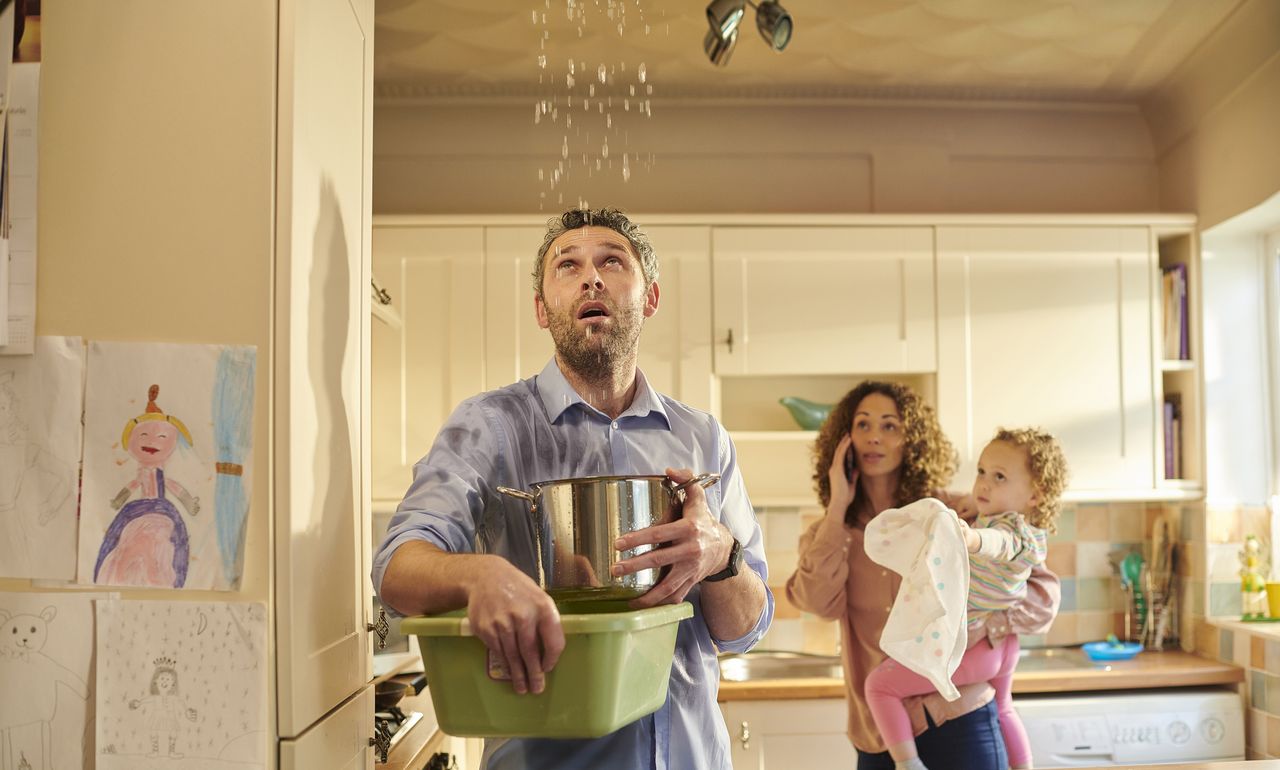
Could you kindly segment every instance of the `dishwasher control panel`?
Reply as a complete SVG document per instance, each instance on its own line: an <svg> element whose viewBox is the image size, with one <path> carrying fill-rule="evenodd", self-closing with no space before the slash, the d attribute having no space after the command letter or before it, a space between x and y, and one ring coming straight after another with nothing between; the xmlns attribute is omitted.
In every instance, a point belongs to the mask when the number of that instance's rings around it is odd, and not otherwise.
<svg viewBox="0 0 1280 770"><path fill-rule="evenodd" d="M1202 688L1155 693L1129 691L1097 694L1030 696L1015 697L1015 706L1022 719L1032 746L1034 765L1038 768L1147 764L1176 761L1227 760L1244 758L1244 729L1241 696L1229 691Z"/></svg>

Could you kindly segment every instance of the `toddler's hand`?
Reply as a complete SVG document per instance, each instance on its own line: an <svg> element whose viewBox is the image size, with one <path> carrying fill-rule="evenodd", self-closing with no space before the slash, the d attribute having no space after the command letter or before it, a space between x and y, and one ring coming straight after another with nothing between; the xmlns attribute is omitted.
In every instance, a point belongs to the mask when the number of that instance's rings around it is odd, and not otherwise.
<svg viewBox="0 0 1280 770"><path fill-rule="evenodd" d="M971 553L977 552L981 545L981 539L977 532L963 519L958 519L967 551Z"/></svg>

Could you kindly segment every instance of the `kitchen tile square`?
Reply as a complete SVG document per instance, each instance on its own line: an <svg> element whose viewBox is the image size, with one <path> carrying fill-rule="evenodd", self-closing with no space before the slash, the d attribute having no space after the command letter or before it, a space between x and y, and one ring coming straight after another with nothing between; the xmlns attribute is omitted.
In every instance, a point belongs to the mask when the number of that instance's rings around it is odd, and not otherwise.
<svg viewBox="0 0 1280 770"><path fill-rule="evenodd" d="M1219 629L1219 661L1226 663L1230 663L1234 654L1235 644L1235 635L1233 631L1229 629Z"/></svg>
<svg viewBox="0 0 1280 770"><path fill-rule="evenodd" d="M1061 578L1070 577L1076 575L1076 544L1072 542L1054 542L1047 549L1046 566L1053 572Z"/></svg>
<svg viewBox="0 0 1280 770"><path fill-rule="evenodd" d="M1250 704L1253 709L1265 712L1266 710L1267 697L1265 677L1264 672L1255 670L1250 672L1249 679L1249 688Z"/></svg>
<svg viewBox="0 0 1280 770"><path fill-rule="evenodd" d="M838 654L839 638L838 624L812 616L808 616L802 622L802 628L804 639L804 651L815 654L834 655Z"/></svg>
<svg viewBox="0 0 1280 770"><path fill-rule="evenodd" d="M1268 716L1267 721L1267 745L1266 750L1269 755L1273 757L1280 757L1280 718L1273 716Z"/></svg>
<svg viewBox="0 0 1280 770"><path fill-rule="evenodd" d="M801 611L790 602L786 594L784 585L769 586L774 595L775 603L775 608L774 621L783 620L797 619L801 617Z"/></svg>
<svg viewBox="0 0 1280 770"><path fill-rule="evenodd" d="M1266 711L1270 714L1276 716L1280 716L1280 675L1275 675L1264 672L1264 676L1266 692Z"/></svg>
<svg viewBox="0 0 1280 770"><path fill-rule="evenodd" d="M1046 641L1049 646L1057 646L1077 644L1081 642L1078 631L1077 612L1060 612L1056 617L1046 636Z"/></svg>
<svg viewBox="0 0 1280 770"><path fill-rule="evenodd" d="M1212 581L1222 582L1234 580L1239 584L1241 564L1239 556L1242 546L1240 542L1220 544L1207 544L1205 551L1208 578Z"/></svg>
<svg viewBox="0 0 1280 770"><path fill-rule="evenodd" d="M759 645L761 649L796 651L803 651L804 646L803 621L799 619L789 620L775 620Z"/></svg>
<svg viewBox="0 0 1280 770"><path fill-rule="evenodd" d="M1076 541L1108 541L1110 532L1109 516L1110 512L1109 508L1106 504L1092 503L1084 503L1077 506L1076 527Z"/></svg>
<svg viewBox="0 0 1280 770"><path fill-rule="evenodd" d="M800 517L798 513L793 511L783 512L779 511L771 516L769 536L765 542L774 548L794 550L798 549L799 537L801 532L800 525Z"/></svg>
<svg viewBox="0 0 1280 770"><path fill-rule="evenodd" d="M1081 578L1088 577L1093 578L1110 576L1113 570L1109 558L1109 544L1104 541L1090 542L1079 541L1076 545L1076 575Z"/></svg>
<svg viewBox="0 0 1280 770"><path fill-rule="evenodd" d="M1077 580L1074 578L1060 578L1061 595L1060 612L1068 612L1077 610Z"/></svg>
<svg viewBox="0 0 1280 770"><path fill-rule="evenodd" d="M1143 540L1150 529L1145 527L1145 509L1142 503L1123 502L1125 503L1111 503L1110 508L1110 541L1115 542L1137 542Z"/></svg>
<svg viewBox="0 0 1280 770"><path fill-rule="evenodd" d="M1266 640L1262 637L1258 635L1251 635L1251 654L1250 667L1257 669L1266 669Z"/></svg>
<svg viewBox="0 0 1280 770"><path fill-rule="evenodd" d="M1207 539L1209 543L1229 543L1242 541L1240 509L1239 505L1223 505L1221 506L1207 506L1205 515Z"/></svg>
<svg viewBox="0 0 1280 770"><path fill-rule="evenodd" d="M1251 650L1251 641L1252 637L1250 634L1241 632L1235 634L1234 650L1231 662L1247 670L1250 666Z"/></svg>
<svg viewBox="0 0 1280 770"><path fill-rule="evenodd" d="M1205 601L1205 587L1203 582L1199 580L1191 580L1188 585L1186 595L1190 598L1189 607L1193 616L1201 617L1205 617L1204 599Z"/></svg>
<svg viewBox="0 0 1280 770"><path fill-rule="evenodd" d="M1081 577L1076 579L1076 608L1081 611L1092 610L1111 610L1113 606L1111 590L1111 581L1110 577L1098 578L1089 578Z"/></svg>
<svg viewBox="0 0 1280 770"><path fill-rule="evenodd" d="M1267 713L1256 708L1249 708L1246 723L1246 745L1253 750L1261 754L1265 754L1267 738Z"/></svg>
<svg viewBox="0 0 1280 770"><path fill-rule="evenodd" d="M1069 542L1077 541L1076 532L1076 504L1066 504L1061 509L1057 523L1057 531L1048 538L1048 543Z"/></svg>
<svg viewBox="0 0 1280 770"><path fill-rule="evenodd" d="M1078 634L1082 641L1090 641L1103 640L1112 629L1112 612L1108 610L1099 612L1093 611L1082 611L1078 613Z"/></svg>
<svg viewBox="0 0 1280 770"><path fill-rule="evenodd" d="M766 560L771 580L777 580L784 584L797 567L798 561L798 552L794 550L778 550L766 549Z"/></svg>
<svg viewBox="0 0 1280 770"><path fill-rule="evenodd" d="M1271 673L1280 674L1280 640L1268 639L1265 642L1265 670Z"/></svg>
<svg viewBox="0 0 1280 770"><path fill-rule="evenodd" d="M1216 628L1206 623L1201 623L1196 627L1195 644L1195 649L1201 656L1213 659L1217 659L1218 651L1217 647L1219 640Z"/></svg>
<svg viewBox="0 0 1280 770"><path fill-rule="evenodd" d="M1242 604L1239 581L1231 582L1215 582L1210 584L1209 599L1209 609L1208 613L1211 617L1230 616L1239 616L1242 612Z"/></svg>

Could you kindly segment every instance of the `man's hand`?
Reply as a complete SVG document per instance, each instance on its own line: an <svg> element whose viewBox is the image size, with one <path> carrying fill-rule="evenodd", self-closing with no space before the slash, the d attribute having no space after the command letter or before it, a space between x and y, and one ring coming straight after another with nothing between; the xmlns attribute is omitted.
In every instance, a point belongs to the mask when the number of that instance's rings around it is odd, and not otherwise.
<svg viewBox="0 0 1280 770"><path fill-rule="evenodd" d="M468 617L472 631L490 651L504 660L511 676L513 688L518 693L541 693L545 686L545 673L554 668L564 648L565 640L557 608L549 595L525 574L505 560L494 560L496 568L491 578L475 582L468 591Z"/></svg>
<svg viewBox="0 0 1280 770"><path fill-rule="evenodd" d="M682 601L693 587L705 577L721 570L728 562L734 536L713 517L707 505L704 489L696 484L686 487L682 518L622 535L615 542L615 549L622 551L645 545L662 546L617 563L612 568L613 576L619 576L653 568L670 567L665 577L642 596L630 602L632 607L645 608L663 604L673 604ZM690 469L668 469L665 474L677 484L689 481L694 475Z"/></svg>

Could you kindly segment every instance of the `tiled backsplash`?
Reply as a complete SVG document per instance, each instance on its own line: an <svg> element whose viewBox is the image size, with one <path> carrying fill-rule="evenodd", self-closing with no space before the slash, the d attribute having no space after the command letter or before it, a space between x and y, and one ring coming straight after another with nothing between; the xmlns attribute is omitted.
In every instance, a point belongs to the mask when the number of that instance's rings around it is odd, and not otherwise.
<svg viewBox="0 0 1280 770"><path fill-rule="evenodd" d="M1182 541L1189 540L1195 509L1204 510L1199 503L1185 506L1135 502L1081 503L1064 505L1058 524L1058 532L1050 538L1048 565L1062 581L1062 606L1053 626L1046 635L1023 637L1021 641L1025 647L1069 645L1105 638L1108 633L1124 634L1124 596L1111 560L1133 549L1143 550L1155 518L1170 507L1180 523ZM762 508L756 512L763 531L770 574L768 581L775 594L777 605L773 627L762 643L762 647L830 654L838 648L838 627L790 605L786 600L785 583L796 567L799 535L823 514L820 508ZM1188 564L1184 551L1180 564Z"/></svg>

